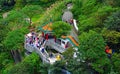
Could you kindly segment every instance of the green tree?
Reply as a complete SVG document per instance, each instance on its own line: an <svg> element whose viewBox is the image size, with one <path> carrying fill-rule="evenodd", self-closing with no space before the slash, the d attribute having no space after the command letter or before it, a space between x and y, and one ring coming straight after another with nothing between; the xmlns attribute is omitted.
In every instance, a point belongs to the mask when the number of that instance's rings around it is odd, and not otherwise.
<svg viewBox="0 0 120 74"><path fill-rule="evenodd" d="M24 36L27 32L28 34L28 29L26 28L20 28L22 29L15 30L8 33L7 36L3 42L6 48L10 50L14 50L22 48L20 47L23 46L24 40Z"/></svg>
<svg viewBox="0 0 120 74"><path fill-rule="evenodd" d="M11 58L9 52L0 52L0 60L1 58L0 65L0 74L2 74L2 72L8 65L13 63L13 60L11 59L12 57ZM1 50L1 49L0 48L0 50Z"/></svg>
<svg viewBox="0 0 120 74"><path fill-rule="evenodd" d="M64 69L65 62L63 61L56 61L54 64L49 67L51 69L49 69L51 73L52 74L62 74L62 69Z"/></svg>
<svg viewBox="0 0 120 74"><path fill-rule="evenodd" d="M120 0L105 0L104 2L109 5L114 6L112 7L119 6L120 6Z"/></svg>
<svg viewBox="0 0 120 74"><path fill-rule="evenodd" d="M37 70L41 73L39 74L48 74L48 69L49 71L50 64L42 63L39 64L39 69Z"/></svg>
<svg viewBox="0 0 120 74"><path fill-rule="evenodd" d="M31 23L31 18L34 16L43 12L43 9L38 5L26 5L23 9L22 7L22 12L28 16L29 16L30 20Z"/></svg>
<svg viewBox="0 0 120 74"><path fill-rule="evenodd" d="M7 26L2 24L0 20L0 29L1 27L0 32L0 37L1 35L0 40L0 44L8 32L9 31L7 27Z"/></svg>
<svg viewBox="0 0 120 74"><path fill-rule="evenodd" d="M120 24L119 26L120 22L120 10L116 11L118 12L115 12L110 16L106 19L104 25L105 25L105 29L103 29L102 33L106 41L113 49L117 49L117 52L120 47L119 45L120 41Z"/></svg>
<svg viewBox="0 0 120 74"><path fill-rule="evenodd" d="M86 74L86 71L87 73L85 66L84 68L84 64L80 58L82 56L78 56L80 53L81 52L76 51L72 48L67 49L65 52L62 53L62 54L64 58L65 63L66 61L65 68L73 74L80 74L81 73ZM75 51L77 55L77 57L75 59L73 56Z"/></svg>
<svg viewBox="0 0 120 74"><path fill-rule="evenodd" d="M120 36L120 32L114 31L115 30L110 31L112 30L103 29L103 33L102 31L103 35L103 36L107 43L118 44L119 44L120 40L119 41Z"/></svg>
<svg viewBox="0 0 120 74"><path fill-rule="evenodd" d="M64 52L62 54L66 60L72 59L73 57L74 51L75 51L72 47L68 49Z"/></svg>
<svg viewBox="0 0 120 74"><path fill-rule="evenodd" d="M78 14L80 15L82 11L81 6L82 8L82 1L80 0L75 1L77 0L73 0L73 7L72 11L74 14L74 16L78 18L79 17ZM77 8L77 12L76 10ZM79 9L78 10L78 8L79 8Z"/></svg>
<svg viewBox="0 0 120 74"><path fill-rule="evenodd" d="M7 25L7 26L11 32L12 29L13 30L15 30L19 28L26 27L30 25L30 23L27 19L28 17L20 11L13 10L9 12L8 16L4 19L2 20L1 24L6 25Z"/></svg>
<svg viewBox="0 0 120 74"><path fill-rule="evenodd" d="M113 70L119 74L120 72L120 62L119 64L120 58L119 60L120 54L119 53L115 53L112 55L112 59L111 59L113 67Z"/></svg>
<svg viewBox="0 0 120 74"><path fill-rule="evenodd" d="M14 0L0 0L0 10L1 8L4 12L5 9L5 12L8 8L9 9L14 6L15 2Z"/></svg>
<svg viewBox="0 0 120 74"><path fill-rule="evenodd" d="M116 11L118 12L115 12L110 16L108 18L105 22L105 27L109 30L114 30L120 32L120 24L119 26L120 22L120 10Z"/></svg>
<svg viewBox="0 0 120 74"><path fill-rule="evenodd" d="M71 29L71 28L70 24L64 23L66 22L58 21L56 22L54 22L51 27L52 28L55 35L60 38L63 34L64 35L70 34L69 33Z"/></svg>
<svg viewBox="0 0 120 74"><path fill-rule="evenodd" d="M7 68L3 71L3 74L33 74L37 73L38 70L37 70L39 66L38 67L39 63L41 63L39 59L39 56L35 53L33 53L29 56L25 57L25 58L22 62L15 65L12 65ZM35 71L36 71L36 72L35 73Z"/></svg>
<svg viewBox="0 0 120 74"><path fill-rule="evenodd" d="M26 2L26 0L15 0L15 9L19 10L23 7L25 6Z"/></svg>
<svg viewBox="0 0 120 74"><path fill-rule="evenodd" d="M104 53L105 49L105 42L102 36L91 30L87 33L85 33L85 32L80 35L79 37L80 43L79 52L83 53L82 54L81 57L83 57L83 60L84 58L86 64L88 67L93 69L101 73L104 73L104 68L108 66L105 65L108 65L110 63L108 58L107 57L105 51Z"/></svg>

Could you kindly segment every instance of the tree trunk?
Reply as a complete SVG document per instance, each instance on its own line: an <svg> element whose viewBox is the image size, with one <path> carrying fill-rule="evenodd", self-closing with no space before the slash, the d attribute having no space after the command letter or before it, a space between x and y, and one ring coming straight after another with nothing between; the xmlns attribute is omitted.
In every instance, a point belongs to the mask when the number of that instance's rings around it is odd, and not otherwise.
<svg viewBox="0 0 120 74"><path fill-rule="evenodd" d="M18 50L11 50L11 53L13 58L15 62L16 63L17 63L21 62L22 58L21 60L21 56Z"/></svg>

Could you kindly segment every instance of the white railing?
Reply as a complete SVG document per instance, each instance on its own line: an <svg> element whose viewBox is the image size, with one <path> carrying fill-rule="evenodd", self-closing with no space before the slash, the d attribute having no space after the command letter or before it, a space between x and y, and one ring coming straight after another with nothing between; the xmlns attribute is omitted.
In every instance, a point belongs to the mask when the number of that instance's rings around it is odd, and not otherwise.
<svg viewBox="0 0 120 74"><path fill-rule="evenodd" d="M47 63L51 63L50 62L48 59L48 53L45 51L43 54L40 50L40 49L29 44L25 44L25 49L29 51L30 52L31 52L35 51L41 58L41 59Z"/></svg>
<svg viewBox="0 0 120 74"><path fill-rule="evenodd" d="M35 49L36 53L38 53L42 60L46 62L46 63L50 63L50 61L48 59L48 55L46 54L47 52L46 51L43 53L40 51L41 50L36 47Z"/></svg>
<svg viewBox="0 0 120 74"><path fill-rule="evenodd" d="M31 52L35 51L41 58L43 61L43 62L50 63L51 63L49 59L50 58L49 55L45 49L44 52L41 52L41 50L35 46L33 45L31 45L25 42L24 47L24 48L30 52ZM44 47L47 46L49 46L53 48L57 51L61 53L65 51L67 49L64 48L59 44L53 41L55 40L51 39L46 41L42 44L44 45L40 45Z"/></svg>
<svg viewBox="0 0 120 74"><path fill-rule="evenodd" d="M28 52L33 52L34 50L34 46L33 46L29 44L25 43L25 46L24 46L26 50L30 51Z"/></svg>
<svg viewBox="0 0 120 74"><path fill-rule="evenodd" d="M53 48L57 51L61 53L65 51L66 49L62 47L62 46L57 43L53 42L55 41L49 40L48 40L46 44L47 46L51 46Z"/></svg>

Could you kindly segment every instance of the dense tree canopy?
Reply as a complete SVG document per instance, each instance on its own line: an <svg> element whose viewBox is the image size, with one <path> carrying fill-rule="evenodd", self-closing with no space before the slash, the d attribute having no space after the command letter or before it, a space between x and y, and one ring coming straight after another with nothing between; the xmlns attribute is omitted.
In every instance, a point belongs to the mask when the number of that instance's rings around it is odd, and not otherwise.
<svg viewBox="0 0 120 74"><path fill-rule="evenodd" d="M20 28L29 26L30 24L30 23L27 19L28 17L20 11L12 10L14 11L10 11L5 19L2 19L1 24L6 25L7 25L7 26L11 32L12 29L13 30Z"/></svg>
<svg viewBox="0 0 120 74"><path fill-rule="evenodd" d="M119 46L120 40L120 13L119 15L120 11L119 10L115 12L106 19L104 23L105 29L104 28L102 32L104 37L106 41L113 49L117 49L117 52L120 48Z"/></svg>
<svg viewBox="0 0 120 74"><path fill-rule="evenodd" d="M3 42L7 49L13 50L16 49L20 49L21 47L22 45L23 47L24 40L24 36L27 32L28 34L28 29L24 28L20 28L22 29L15 30L8 33L7 36Z"/></svg>
<svg viewBox="0 0 120 74"><path fill-rule="evenodd" d="M2 72L5 74L34 74L35 71L33 70L37 70L38 66L40 62L39 57L37 54L33 53L31 55L26 57L21 63L14 65L16 66L9 67Z"/></svg>
<svg viewBox="0 0 120 74"><path fill-rule="evenodd" d="M117 65L120 65L119 60L120 62L119 56L120 58L120 54L116 53L114 54L113 54L112 58L112 62L114 71L118 73L119 74L120 73L119 69L120 71L120 66Z"/></svg>
<svg viewBox="0 0 120 74"><path fill-rule="evenodd" d="M53 30L55 35L58 37L61 37L62 35L66 35L70 33L71 28L70 24L64 23L66 22L59 21L58 22L54 22L51 27L52 27ZM58 31L58 29L59 29L59 30Z"/></svg>
<svg viewBox="0 0 120 74"><path fill-rule="evenodd" d="M0 74L47 74L50 70L54 73L52 74L60 73L61 69L66 69L72 73L73 74L91 74L89 73L98 74L119 74L120 72L120 65L119 61L120 54L119 56L120 50L120 0L0 0L0 37L1 35L0 42ZM51 19L53 23L51 28L52 28L54 33L53 34L59 38L63 35L69 35L69 33L71 29L71 25L61 21L61 18L62 14L67 7L66 7L68 3L72 3L73 7L69 10L73 13L74 17L73 18L77 20L77 25L79 29L79 35L78 33L80 46L78 47L79 49L77 52L77 58L73 58L74 50L69 50L63 53L64 59L61 61L57 62L53 65L43 64L41 60L39 62L39 58L38 55L33 53L33 54L28 56L28 57L24 56L24 51L19 51L21 52L23 61L17 64L14 64L14 62L9 51L11 50L14 51L14 49L23 49L24 37L25 34L28 33L28 29L31 23L34 23L30 26L40 27L43 23L45 23ZM105 45L107 45L112 49L115 51L111 54L111 58L106 57L109 55L104 52L105 50ZM8 13L7 17L5 18L2 17L4 13Z"/></svg>
<svg viewBox="0 0 120 74"><path fill-rule="evenodd" d="M9 9L14 6L15 2L15 0L0 0L0 11L8 10Z"/></svg>
<svg viewBox="0 0 120 74"><path fill-rule="evenodd" d="M22 12L28 16L29 16L30 20L34 15L42 13L43 11L43 9L38 5L27 5L29 6L26 5L23 9L22 7ZM39 13L39 12L40 12L41 13Z"/></svg>
<svg viewBox="0 0 120 74"><path fill-rule="evenodd" d="M105 44L104 40L101 35L100 35L95 32L90 30L88 33L82 33L79 38L80 40L80 46L79 50L82 54L81 58L82 56L83 58L87 64L88 64L94 69L99 72L103 73L104 71L104 69L103 69L106 65L110 63L108 58L106 56L105 51L104 53L105 49ZM100 60L102 61L99 61Z"/></svg>
<svg viewBox="0 0 120 74"><path fill-rule="evenodd" d="M120 32L120 10L114 13L110 16L108 18L105 22L105 27L109 30L114 30Z"/></svg>

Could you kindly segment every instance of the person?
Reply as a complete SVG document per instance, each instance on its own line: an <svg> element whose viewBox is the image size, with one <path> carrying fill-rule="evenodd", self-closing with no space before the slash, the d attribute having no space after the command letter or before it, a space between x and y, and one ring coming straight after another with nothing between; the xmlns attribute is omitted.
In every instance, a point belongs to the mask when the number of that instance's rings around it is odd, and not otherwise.
<svg viewBox="0 0 120 74"><path fill-rule="evenodd" d="M49 56L50 56L51 59L53 57L53 53L51 51Z"/></svg>
<svg viewBox="0 0 120 74"><path fill-rule="evenodd" d="M29 38L29 43L30 45L33 44L32 38Z"/></svg>
<svg viewBox="0 0 120 74"><path fill-rule="evenodd" d="M73 19L70 19L69 23L72 25L73 23Z"/></svg>
<svg viewBox="0 0 120 74"><path fill-rule="evenodd" d="M42 53L44 53L44 47L42 50Z"/></svg>
<svg viewBox="0 0 120 74"><path fill-rule="evenodd" d="M39 49L41 47L41 43L39 39L38 41Z"/></svg>
<svg viewBox="0 0 120 74"><path fill-rule="evenodd" d="M42 47L41 50L42 53L44 53L44 47Z"/></svg>
<svg viewBox="0 0 120 74"><path fill-rule="evenodd" d="M44 37L43 40L43 44L45 40L45 39Z"/></svg>

